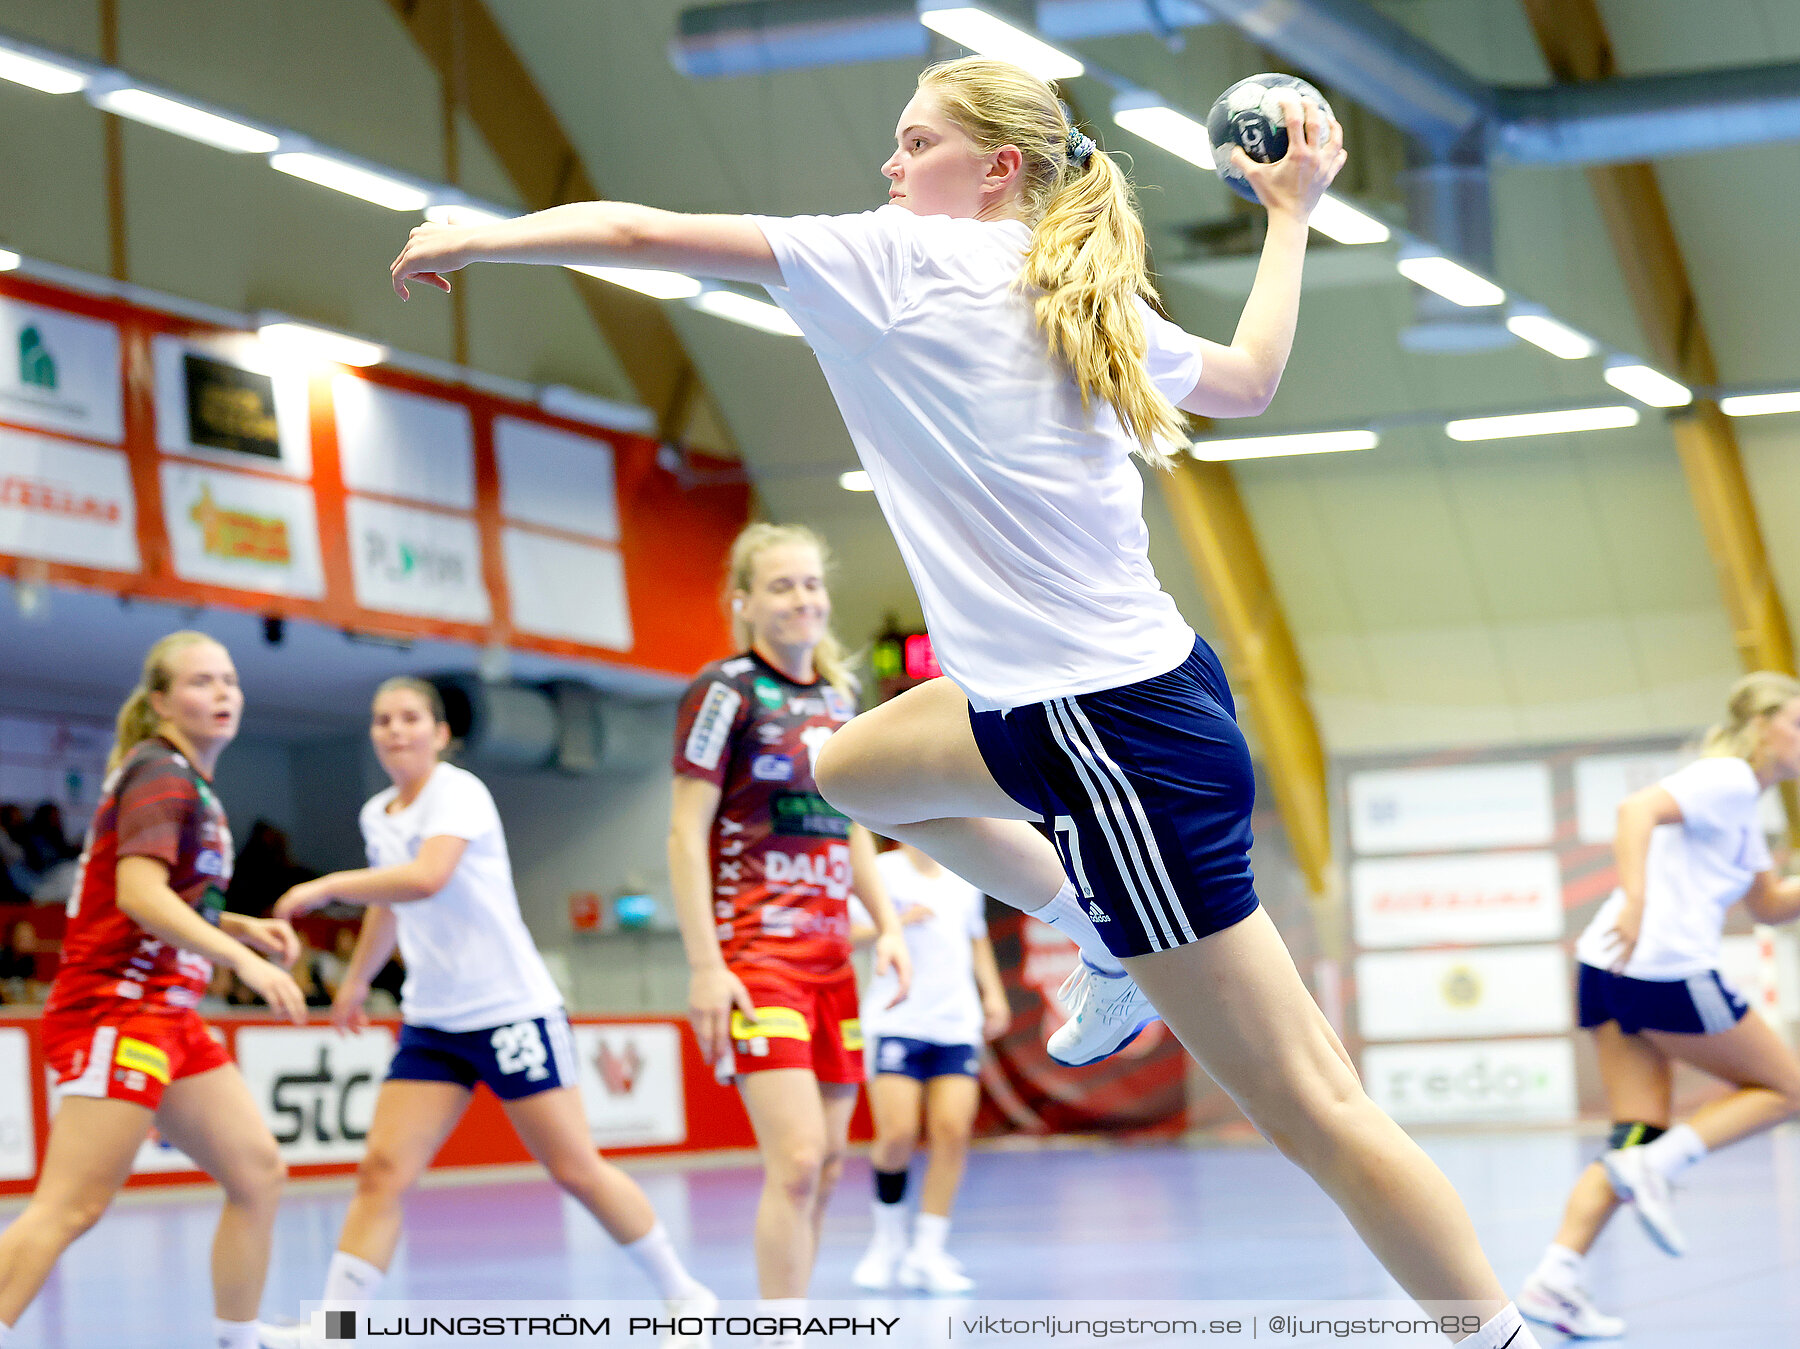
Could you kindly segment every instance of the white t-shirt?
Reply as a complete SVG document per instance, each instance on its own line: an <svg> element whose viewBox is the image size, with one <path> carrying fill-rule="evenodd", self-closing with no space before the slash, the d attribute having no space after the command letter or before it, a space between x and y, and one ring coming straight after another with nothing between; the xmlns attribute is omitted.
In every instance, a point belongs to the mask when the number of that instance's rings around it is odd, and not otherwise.
<svg viewBox="0 0 1800 1349"><path fill-rule="evenodd" d="M870 981L863 999L861 1022L866 1041L878 1035L900 1036L943 1045L979 1045L982 1041L982 1011L973 966L972 939L987 936L983 895L972 885L944 869L935 878L922 875L901 851L881 853L877 864L898 917L919 904L931 909L932 917L903 927L913 967L913 980L907 999L889 1009L898 984L891 970ZM854 894L850 900L851 923L873 927L873 920Z"/></svg>
<svg viewBox="0 0 1800 1349"><path fill-rule="evenodd" d="M444 835L467 840L465 849L445 886L428 899L394 904L398 944L407 971L400 1002L406 1023L452 1032L482 1030L542 1016L562 1006L562 999L521 917L500 817L488 789L476 776L451 764L439 763L412 805L391 814L387 809L399 791L391 787L364 804L359 821L371 867L402 865L416 858L423 840Z"/></svg>
<svg viewBox="0 0 1800 1349"><path fill-rule="evenodd" d="M785 286L770 291L811 342L915 584L941 667L982 711L1126 685L1165 673L1188 658L1195 636L1153 574L1142 513L1143 481L1131 460L1134 443L1104 402L1084 413L1072 373L1050 355L1027 296L1013 289L1031 234L1024 222L920 217L892 204L870 213L837 217L755 218L780 264ZM1139 302L1148 338L1147 362L1155 384L1175 402L1192 392L1200 374L1201 344Z"/></svg>
<svg viewBox="0 0 1800 1349"><path fill-rule="evenodd" d="M1763 790L1749 764L1742 757L1702 757L1659 783L1681 807L1683 823L1658 826L1652 831L1646 865L1644 913L1639 939L1622 973L1628 977L1659 981L1682 979L1717 968L1725 913L1743 897L1758 874L1774 866L1760 822L1758 806ZM1625 896L1617 889L1585 928L1575 948L1578 961L1602 969L1611 968L1607 939Z"/></svg>

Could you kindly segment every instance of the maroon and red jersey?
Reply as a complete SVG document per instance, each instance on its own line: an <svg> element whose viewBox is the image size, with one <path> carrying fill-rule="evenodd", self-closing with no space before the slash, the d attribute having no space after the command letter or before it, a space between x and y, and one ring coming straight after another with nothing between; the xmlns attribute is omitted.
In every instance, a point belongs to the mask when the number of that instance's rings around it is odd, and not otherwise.
<svg viewBox="0 0 1800 1349"><path fill-rule="evenodd" d="M203 776L169 742L153 737L139 744L108 777L86 841L70 906L61 962L45 1012L66 1012L91 1002L129 999L143 1004L190 1008L198 1005L211 974L211 961L156 939L117 906L116 867L122 856L146 856L167 863L169 888L216 925L233 865L233 845L225 813Z"/></svg>
<svg viewBox="0 0 1800 1349"><path fill-rule="evenodd" d="M682 698L673 763L675 774L703 779L722 789L709 844L714 911L722 954L729 967L768 967L811 981L840 977L848 967L851 949L847 903L851 882L848 819L820 798L813 780L813 760L827 738L856 713L852 700L823 681L799 684L751 652L705 667Z"/></svg>

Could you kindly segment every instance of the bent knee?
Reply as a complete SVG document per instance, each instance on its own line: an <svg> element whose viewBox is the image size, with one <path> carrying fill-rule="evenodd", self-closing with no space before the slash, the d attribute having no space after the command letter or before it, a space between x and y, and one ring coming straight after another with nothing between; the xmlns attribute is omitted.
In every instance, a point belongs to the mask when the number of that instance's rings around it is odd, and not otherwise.
<svg viewBox="0 0 1800 1349"><path fill-rule="evenodd" d="M827 1154L824 1148L798 1147L786 1149L768 1159L767 1170L768 1182L797 1197L810 1196L819 1189L825 1172Z"/></svg>
<svg viewBox="0 0 1800 1349"><path fill-rule="evenodd" d="M929 1129L928 1139L930 1148L934 1151L966 1151L970 1143L972 1130L969 1125L960 1121L954 1122L934 1122Z"/></svg>
<svg viewBox="0 0 1800 1349"><path fill-rule="evenodd" d="M246 1206L258 1206L272 1203L277 1200L288 1176L287 1166L271 1137L266 1148L260 1146L250 1154L235 1157L229 1171L217 1178L231 1203Z"/></svg>
<svg viewBox="0 0 1800 1349"><path fill-rule="evenodd" d="M1358 1126L1359 1117L1373 1107L1358 1081L1349 1077L1298 1084L1278 1084L1239 1101L1253 1124L1285 1156L1303 1166L1337 1144L1344 1135Z"/></svg>
<svg viewBox="0 0 1800 1349"><path fill-rule="evenodd" d="M382 1150L367 1152L358 1167L357 1178L357 1191L366 1196L396 1196L408 1189L415 1178L415 1168L400 1155Z"/></svg>

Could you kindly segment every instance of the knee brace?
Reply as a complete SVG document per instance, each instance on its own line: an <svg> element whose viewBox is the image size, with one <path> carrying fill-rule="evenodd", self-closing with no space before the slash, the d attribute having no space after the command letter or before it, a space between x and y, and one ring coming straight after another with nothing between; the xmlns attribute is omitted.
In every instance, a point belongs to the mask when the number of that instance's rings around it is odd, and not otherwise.
<svg viewBox="0 0 1800 1349"><path fill-rule="evenodd" d="M1613 1125L1608 1142L1608 1148L1614 1150L1647 1144L1666 1133L1665 1127L1639 1122L1618 1122Z"/></svg>

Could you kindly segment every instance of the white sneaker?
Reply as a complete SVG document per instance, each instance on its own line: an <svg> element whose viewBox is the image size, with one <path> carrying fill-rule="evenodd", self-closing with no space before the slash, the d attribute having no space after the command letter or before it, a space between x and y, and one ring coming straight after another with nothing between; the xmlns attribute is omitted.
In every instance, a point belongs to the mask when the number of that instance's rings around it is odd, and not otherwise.
<svg viewBox="0 0 1800 1349"><path fill-rule="evenodd" d="M886 1291L893 1286L897 1268L905 1250L876 1238L853 1270L852 1281L859 1288L870 1291Z"/></svg>
<svg viewBox="0 0 1800 1349"><path fill-rule="evenodd" d="M899 1263L896 1274L897 1281L902 1288L943 1296L963 1294L973 1290L975 1282L963 1273L959 1263L942 1251L926 1253L914 1250L906 1253Z"/></svg>
<svg viewBox="0 0 1800 1349"><path fill-rule="evenodd" d="M1595 1307L1585 1290L1578 1287L1559 1288L1534 1275L1525 1282L1514 1302L1523 1316L1551 1326L1568 1335L1580 1338L1615 1338L1625 1335L1626 1323L1622 1318L1604 1314Z"/></svg>
<svg viewBox="0 0 1800 1349"><path fill-rule="evenodd" d="M709 1289L697 1284L693 1291L683 1297L666 1299L664 1305L668 1314L673 1318L694 1317L710 1317L719 1310L719 1298ZM703 1329L698 1335L672 1334L664 1339L662 1349L709 1349L710 1335Z"/></svg>
<svg viewBox="0 0 1800 1349"><path fill-rule="evenodd" d="M1083 1066L1103 1060L1128 1045L1144 1028L1159 1017L1155 1009L1127 972L1107 976L1093 967L1084 957L1059 990L1058 999L1070 1013L1070 1018L1049 1039L1046 1047L1052 1059L1067 1066Z"/></svg>
<svg viewBox="0 0 1800 1349"><path fill-rule="evenodd" d="M1600 1158L1608 1178L1618 1196L1631 1202L1646 1233L1663 1251L1672 1256L1684 1255L1686 1247L1685 1239L1674 1219L1670 1187L1666 1177L1643 1157L1643 1148L1639 1146L1608 1151Z"/></svg>

